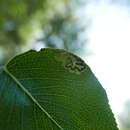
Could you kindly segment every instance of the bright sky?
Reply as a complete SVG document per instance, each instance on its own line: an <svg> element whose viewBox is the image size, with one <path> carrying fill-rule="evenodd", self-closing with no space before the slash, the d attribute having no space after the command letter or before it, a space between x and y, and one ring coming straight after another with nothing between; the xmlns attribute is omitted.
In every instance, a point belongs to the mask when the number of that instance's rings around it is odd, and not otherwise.
<svg viewBox="0 0 130 130"><path fill-rule="evenodd" d="M92 51L93 55L89 57L85 57L86 61L91 67L93 71L96 75L103 86L106 89L110 103L114 113L116 114L116 116L123 110L123 106L126 100L130 98L130 17L129 10L127 7L119 5L113 5L102 3L91 3L86 9L86 15L90 18L92 18L91 25L88 32L87 37L89 34L89 43L88 48Z"/></svg>

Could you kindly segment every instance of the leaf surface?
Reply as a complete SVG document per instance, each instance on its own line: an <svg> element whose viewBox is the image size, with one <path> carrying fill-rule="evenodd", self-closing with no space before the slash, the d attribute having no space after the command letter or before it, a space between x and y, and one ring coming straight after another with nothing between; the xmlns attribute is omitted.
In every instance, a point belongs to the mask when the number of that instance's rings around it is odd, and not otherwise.
<svg viewBox="0 0 130 130"><path fill-rule="evenodd" d="M76 56L70 53L63 50L55 49L51 49L47 48L42 50L38 52L32 50L20 55L16 56L5 65L5 67L0 70L0 130L118 130L113 114L109 106L107 96L105 91L94 75L89 67L85 64L83 60Z"/></svg>

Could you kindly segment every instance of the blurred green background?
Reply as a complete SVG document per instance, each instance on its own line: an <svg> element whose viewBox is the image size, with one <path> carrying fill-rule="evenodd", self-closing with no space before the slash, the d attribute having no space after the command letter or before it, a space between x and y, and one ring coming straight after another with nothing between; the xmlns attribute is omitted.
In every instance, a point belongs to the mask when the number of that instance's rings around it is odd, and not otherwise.
<svg viewBox="0 0 130 130"><path fill-rule="evenodd" d="M89 18L82 16L84 6L90 3L91 0L0 0L0 66L4 65L10 58L16 55L31 49L35 49L38 50L43 47L62 48L74 53L82 57L84 54L88 56L92 53L88 48L87 50L87 45L89 40L88 33L89 28L91 21ZM118 114L118 119L120 130L130 130L130 101L127 101L122 112ZM120 1L122 0L107 0L111 3L121 4L119 3L130 5L130 1L128 0ZM93 0L97 3L103 0Z"/></svg>
<svg viewBox="0 0 130 130"><path fill-rule="evenodd" d="M81 34L84 30L84 25L79 23L80 22L79 17L76 13L77 10L83 6L84 2L85 1L65 0L5 0L0 0L0 64L2 64L6 61L11 57L17 54L25 51L30 49L31 48L38 49L39 46L43 47L62 48L76 53L80 53L81 52L83 48L83 44L85 43L86 39L81 38Z"/></svg>

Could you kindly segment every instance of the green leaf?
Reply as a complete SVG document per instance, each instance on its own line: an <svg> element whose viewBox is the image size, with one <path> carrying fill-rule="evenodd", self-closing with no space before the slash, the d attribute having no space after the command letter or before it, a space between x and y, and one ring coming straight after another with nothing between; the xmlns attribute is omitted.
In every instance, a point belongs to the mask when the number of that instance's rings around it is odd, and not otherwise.
<svg viewBox="0 0 130 130"><path fill-rule="evenodd" d="M85 64L83 60L76 56L70 53L63 50L55 49L51 49L47 48L49 49L44 49L38 52L32 50L23 54L19 55L15 57L6 64L0 71L0 130L118 130L113 114L109 106L107 96L105 91L94 75L89 67Z"/></svg>

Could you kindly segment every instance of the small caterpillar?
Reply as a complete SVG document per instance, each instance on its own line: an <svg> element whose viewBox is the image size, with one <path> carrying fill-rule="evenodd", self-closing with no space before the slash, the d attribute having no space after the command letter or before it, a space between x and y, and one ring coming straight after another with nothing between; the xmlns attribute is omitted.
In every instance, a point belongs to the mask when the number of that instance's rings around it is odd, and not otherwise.
<svg viewBox="0 0 130 130"><path fill-rule="evenodd" d="M83 60L78 57L74 55L69 55L66 59L65 67L69 69L70 71L77 72L82 72L86 67L86 65Z"/></svg>
<svg viewBox="0 0 130 130"><path fill-rule="evenodd" d="M63 61L62 62L65 68L69 70L71 72L79 74L85 70L87 66L84 61L80 58L79 57L67 52L65 52L61 53L61 54L56 56L55 58L59 61Z"/></svg>

